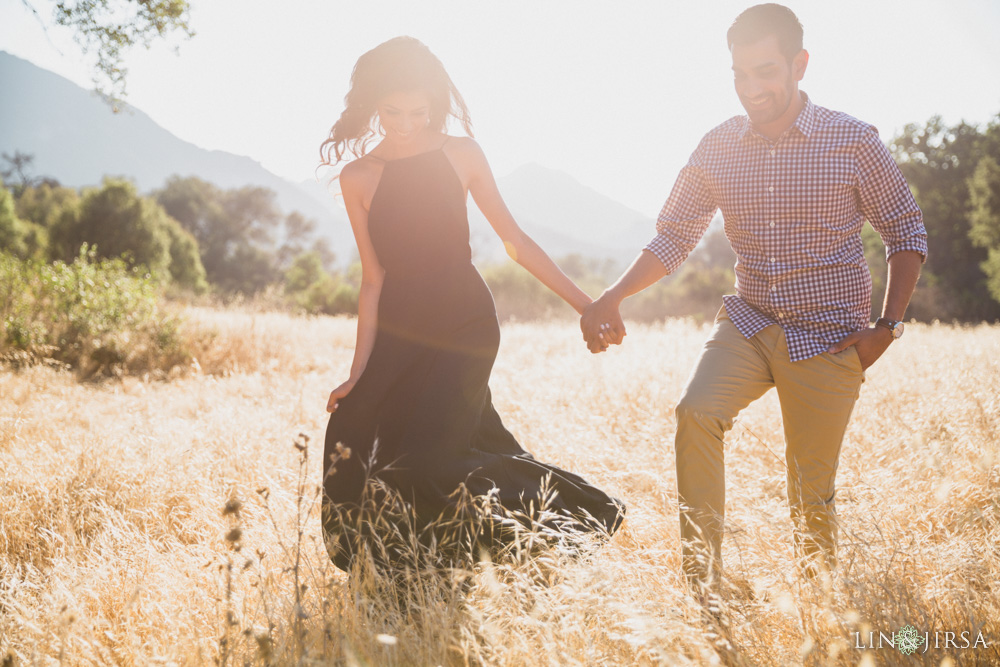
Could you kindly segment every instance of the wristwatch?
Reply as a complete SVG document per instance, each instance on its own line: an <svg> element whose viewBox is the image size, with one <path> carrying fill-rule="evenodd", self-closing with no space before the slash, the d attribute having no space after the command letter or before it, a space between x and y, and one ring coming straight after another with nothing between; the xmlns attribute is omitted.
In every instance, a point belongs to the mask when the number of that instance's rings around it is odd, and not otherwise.
<svg viewBox="0 0 1000 667"><path fill-rule="evenodd" d="M883 327L887 329L891 332L893 339L898 339L903 335L904 325L902 321L892 320L882 317L876 319L875 326Z"/></svg>

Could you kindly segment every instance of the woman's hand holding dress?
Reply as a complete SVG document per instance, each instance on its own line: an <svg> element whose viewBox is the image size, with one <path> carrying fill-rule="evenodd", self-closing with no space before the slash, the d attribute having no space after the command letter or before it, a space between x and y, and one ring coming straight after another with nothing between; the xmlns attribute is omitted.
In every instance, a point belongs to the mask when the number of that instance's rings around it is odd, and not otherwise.
<svg viewBox="0 0 1000 667"><path fill-rule="evenodd" d="M358 380L353 379L349 379L337 387L331 392L326 409L331 413L335 411L339 405L339 401L350 393Z"/></svg>

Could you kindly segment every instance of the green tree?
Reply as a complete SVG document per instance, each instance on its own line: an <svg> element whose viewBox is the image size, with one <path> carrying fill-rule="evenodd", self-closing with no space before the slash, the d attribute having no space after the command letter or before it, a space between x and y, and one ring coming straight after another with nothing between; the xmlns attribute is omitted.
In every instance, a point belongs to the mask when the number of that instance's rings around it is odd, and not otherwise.
<svg viewBox="0 0 1000 667"><path fill-rule="evenodd" d="M293 293L305 291L309 286L318 281L326 274L323 266L321 257L315 252L301 253L293 260L291 265L285 273L285 287L287 291Z"/></svg>
<svg viewBox="0 0 1000 667"><path fill-rule="evenodd" d="M981 159L969 181L970 203L970 212L969 217L971 225L969 233L970 238L976 246L986 249L988 258L980 265L987 277L987 286L994 299L1000 303L1000 165L993 156L987 155Z"/></svg>
<svg viewBox="0 0 1000 667"><path fill-rule="evenodd" d="M65 211L71 211L79 205L79 194L75 189L61 186L56 182L44 180L40 183L23 189L17 199L16 204L18 216L41 226L46 229L52 229L61 217Z"/></svg>
<svg viewBox="0 0 1000 667"><path fill-rule="evenodd" d="M317 225L316 221L303 215L297 211L293 211L283 219L282 224L284 241L276 253L279 265L283 267L289 266L291 261L306 251L309 242L315 232ZM319 257L325 267L330 265L324 261L325 257Z"/></svg>
<svg viewBox="0 0 1000 667"><path fill-rule="evenodd" d="M48 246L48 234L45 228L30 221L22 219L17 213L14 195L4 186L4 182L0 179L0 251L5 251L19 258L45 258Z"/></svg>
<svg viewBox="0 0 1000 667"><path fill-rule="evenodd" d="M280 273L277 268L273 252L267 249L251 245L244 244L236 247L228 259L225 272L215 281L222 290L233 293L253 294L260 292L280 279Z"/></svg>
<svg viewBox="0 0 1000 667"><path fill-rule="evenodd" d="M302 253L294 259L284 275L284 286L286 293L290 295L296 304L307 312L314 314L322 313L327 314L355 313L357 308L358 290L340 276L329 274L325 268L323 258L320 252L314 250Z"/></svg>
<svg viewBox="0 0 1000 667"><path fill-rule="evenodd" d="M97 92L110 101L116 111L126 95L127 69L123 62L128 51L138 44L148 48L156 41L178 33L187 37L195 35L189 24L189 3L185 0L22 0L23 5L37 17L43 27L52 24L72 28L77 43L84 53L94 57L94 82Z"/></svg>
<svg viewBox="0 0 1000 667"><path fill-rule="evenodd" d="M329 240L325 238L315 238L309 248L309 251L317 254L320 258L322 265L328 272L332 272L336 259L336 255L330 246Z"/></svg>
<svg viewBox="0 0 1000 667"><path fill-rule="evenodd" d="M223 192L212 184L196 177L188 177L170 176L163 188L154 192L153 196L164 209L197 239L203 253L211 241L212 228L221 221L223 214Z"/></svg>
<svg viewBox="0 0 1000 667"><path fill-rule="evenodd" d="M300 302L307 312L333 315L342 314L356 314L358 305L358 290L345 282L341 277L325 273L320 279L309 286L301 296Z"/></svg>
<svg viewBox="0 0 1000 667"><path fill-rule="evenodd" d="M505 321L514 318L522 320L530 320L546 318L560 313L570 315L574 311L555 294L541 283L522 267L511 261L506 261L499 264L483 267L482 274L493 295L499 319Z"/></svg>
<svg viewBox="0 0 1000 667"><path fill-rule="evenodd" d="M165 229L167 213L153 201L139 196L134 185L127 180L106 178L101 188L93 188L84 191L80 205L74 215L63 215L56 225L57 251L60 260L71 262L78 255L80 247L86 242L96 247L99 258L123 258L132 266L142 265L153 275L163 278L167 276L170 263L170 239Z"/></svg>
<svg viewBox="0 0 1000 667"><path fill-rule="evenodd" d="M893 141L891 149L922 210L928 234L929 253L921 283L913 299L914 311L923 310L940 319L990 320L1000 317L1000 305L991 299L982 266L989 255L984 248L976 246L970 237L970 204L969 181L981 159L997 143L985 136L980 127L962 122L948 128L937 115L923 125L911 124Z"/></svg>
<svg viewBox="0 0 1000 667"><path fill-rule="evenodd" d="M85 243L95 247L99 258L124 258L130 266L142 266L161 282L171 281L184 288L198 292L206 289L205 269L202 265L196 240L153 199L139 195L131 182L120 179L106 178L101 188L85 190L78 206L64 207L61 215L53 224L53 256L68 263L78 256L80 247Z"/></svg>
<svg viewBox="0 0 1000 667"><path fill-rule="evenodd" d="M208 284L205 270L201 262L197 241L192 235L173 219L168 217L166 221L165 229L169 239L169 247L170 261L169 270L172 281L177 285L197 293L202 293L208 290Z"/></svg>
<svg viewBox="0 0 1000 667"><path fill-rule="evenodd" d="M654 321L669 317L691 317L699 321L711 320L719 310L723 295L734 293L735 275L734 268L736 257L719 218L710 225L701 241L688 258L676 272L664 278L650 288L634 296L623 304L622 311L627 318L642 321Z"/></svg>
<svg viewBox="0 0 1000 667"><path fill-rule="evenodd" d="M17 217L13 195L0 183L0 249L22 258L25 254L24 237L25 231L23 222Z"/></svg>
<svg viewBox="0 0 1000 667"><path fill-rule="evenodd" d="M34 180L30 175L31 165L34 160L34 155L24 153L16 150L12 156L4 152L0 157L3 161L7 163L7 168L0 170L0 178L8 181L15 178L17 181L14 188L15 195L19 194L23 189L29 187L33 184Z"/></svg>
<svg viewBox="0 0 1000 667"><path fill-rule="evenodd" d="M876 230L866 223L862 229L861 236L865 257L872 279L871 314L873 319L880 317L887 283L887 266L884 243ZM914 307L910 307L907 312L909 316L924 319L916 311Z"/></svg>
<svg viewBox="0 0 1000 667"><path fill-rule="evenodd" d="M274 192L266 188L251 186L225 191L196 177L175 177L169 178L164 188L154 193L157 202L197 240L208 281L226 291L253 293L280 279L279 262L275 252L274 232L282 220L282 216L276 205Z"/></svg>

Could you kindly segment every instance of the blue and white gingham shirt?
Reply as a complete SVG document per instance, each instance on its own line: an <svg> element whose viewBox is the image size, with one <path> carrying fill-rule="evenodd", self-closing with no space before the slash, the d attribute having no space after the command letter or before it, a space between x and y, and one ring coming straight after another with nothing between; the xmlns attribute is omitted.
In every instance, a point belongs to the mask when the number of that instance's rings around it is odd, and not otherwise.
<svg viewBox="0 0 1000 667"><path fill-rule="evenodd" d="M869 325L872 283L859 234L866 218L881 236L888 257L901 250L915 251L926 257L927 237L921 213L904 179L874 127L845 114L815 105L805 96L805 105L795 123L774 143L755 131L747 116L736 116L706 134L682 171L656 222L657 236L645 247L659 258L669 274L676 270L698 243L718 208L723 212L725 232L736 254L736 295L724 296L725 309L738 330L748 339L769 325L779 324L785 332L791 361L803 360L826 351L832 343Z"/></svg>

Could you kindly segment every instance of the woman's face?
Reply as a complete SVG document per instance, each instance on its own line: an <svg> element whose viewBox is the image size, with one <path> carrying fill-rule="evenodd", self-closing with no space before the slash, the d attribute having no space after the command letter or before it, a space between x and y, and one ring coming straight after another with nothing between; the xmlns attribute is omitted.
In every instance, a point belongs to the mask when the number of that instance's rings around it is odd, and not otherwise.
<svg viewBox="0 0 1000 667"><path fill-rule="evenodd" d="M424 92L416 91L414 92L398 92L385 96L377 105L377 111L381 125L386 133L386 138L399 143L410 143L428 127L430 120L430 102L428 97Z"/></svg>

